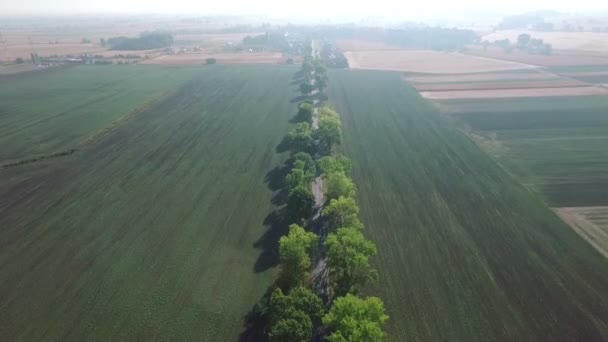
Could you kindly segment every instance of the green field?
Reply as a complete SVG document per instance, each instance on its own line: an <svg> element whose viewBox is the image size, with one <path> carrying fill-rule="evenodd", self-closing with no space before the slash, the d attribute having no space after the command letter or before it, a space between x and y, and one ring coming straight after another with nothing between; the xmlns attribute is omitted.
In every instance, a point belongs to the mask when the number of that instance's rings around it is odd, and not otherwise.
<svg viewBox="0 0 608 342"><path fill-rule="evenodd" d="M166 68L139 66L80 66L66 69L44 71L0 79L0 158L0 164L10 161L25 159L69 149L115 120L172 89L187 80L194 69L182 68Z"/></svg>
<svg viewBox="0 0 608 342"><path fill-rule="evenodd" d="M598 341L608 339L608 262L562 222L544 203L542 198L529 191L499 166L450 122L442 117L395 73L336 71L330 73L329 97L342 115L344 134L344 151L353 161L353 179L359 188L357 197L367 235L378 244L377 265L381 279L368 293L381 295L391 317L388 331L392 340L415 340L424 341L447 340L478 341L501 340L559 340Z"/></svg>
<svg viewBox="0 0 608 342"><path fill-rule="evenodd" d="M70 156L0 171L0 335L15 340L188 340L221 341L235 340L243 329L243 318L275 279L265 235L265 217L272 211L271 199L273 194L265 180L267 172L284 162L286 156L274 150L288 129L288 122L296 108L290 101L295 95L289 85L297 68L273 66L215 66L189 71L187 80L171 97L136 115L95 142ZM20 122L17 117L31 109L30 116L46 120L36 107L48 102L54 113L66 107L65 90L83 89L72 101L78 101L79 113L97 113L92 123L87 116L69 115L69 121L48 124L53 134L73 131L77 126L88 132L102 125L132 106L164 88L150 83L179 83L186 79L184 74L173 75L164 68L152 69L148 75L129 74L83 67L79 72L68 70L63 74L39 76L65 80L63 86L51 84L46 87L35 77L28 82L40 100L27 106L14 99L11 106L20 105L20 112L5 113L3 120ZM1 142L3 156L22 153L24 142L15 138L14 145ZM99 76L97 87L106 94L100 96L90 82L93 75ZM144 89L139 93L122 94L130 87ZM2 99L6 98L7 87L2 85ZM20 96L24 103L31 94Z"/></svg>
<svg viewBox="0 0 608 342"><path fill-rule="evenodd" d="M550 205L560 207L602 205L608 204L608 137L608 97L574 97L570 98L547 98L451 101L444 101L439 105L459 117L475 132L484 138L481 142L506 166L523 181L546 195Z"/></svg>

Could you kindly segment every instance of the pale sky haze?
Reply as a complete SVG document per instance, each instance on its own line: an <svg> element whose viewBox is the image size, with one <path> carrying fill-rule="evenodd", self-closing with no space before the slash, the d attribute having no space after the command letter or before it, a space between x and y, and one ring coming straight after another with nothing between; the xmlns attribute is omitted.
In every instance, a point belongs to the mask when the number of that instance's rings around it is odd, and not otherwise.
<svg viewBox="0 0 608 342"><path fill-rule="evenodd" d="M93 1L71 0L0 0L0 13L5 15L10 14L57 14L130 13L183 14L199 15L214 14L264 14L271 17L308 17L322 13L325 17L356 18L379 16L396 19L414 20L418 17L425 18L436 16L443 17L461 13L491 12L505 15L537 10L551 10L581 13L608 12L608 1L594 0L561 1L539 0L520 0L498 1L474 0L430 0L418 1L396 0L350 1L315 0L301 1L269 0L221 0L217 1L201 0L109 0Z"/></svg>

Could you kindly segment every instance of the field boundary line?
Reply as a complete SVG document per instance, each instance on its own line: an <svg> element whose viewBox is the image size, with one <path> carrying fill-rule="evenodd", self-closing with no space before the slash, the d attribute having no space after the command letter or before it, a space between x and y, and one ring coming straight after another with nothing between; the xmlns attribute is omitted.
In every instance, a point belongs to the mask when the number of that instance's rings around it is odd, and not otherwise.
<svg viewBox="0 0 608 342"><path fill-rule="evenodd" d="M176 94L176 91L167 91L160 95L158 95L147 101L142 105L122 115L108 125L85 137L79 142L71 148L66 149L61 151L22 159L5 161L4 163L0 164L0 169L6 169L34 163L46 160L54 159L69 156L93 144L104 136L127 122L135 116L142 113L159 104Z"/></svg>

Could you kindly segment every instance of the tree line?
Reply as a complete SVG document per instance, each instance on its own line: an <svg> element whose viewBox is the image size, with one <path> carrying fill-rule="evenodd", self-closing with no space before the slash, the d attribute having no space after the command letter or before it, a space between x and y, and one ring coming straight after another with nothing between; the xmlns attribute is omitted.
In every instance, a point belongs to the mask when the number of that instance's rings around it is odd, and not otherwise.
<svg viewBox="0 0 608 342"><path fill-rule="evenodd" d="M284 187L287 194L286 206L292 223L287 234L279 239L279 256L280 268L279 279L258 305L265 322L265 332L271 341L309 341L316 337L322 337L329 341L378 341L386 338L382 327L388 319L382 301L375 297L361 298L359 292L367 283L378 278L377 272L371 265L370 260L377 252L375 244L363 236L364 227L359 218L359 208L355 200L357 188L350 177L351 161L343 155L332 153L334 146L341 143L342 137L340 115L329 106L321 106L315 113L315 101L306 100L298 104L295 127L287 133L286 142L291 153L289 173L285 176ZM320 61L309 57L303 63L301 73L303 81L300 89L304 95L323 95L328 81L326 70ZM320 246L325 249L329 282L328 297L325 302L314 290L311 278L313 252ZM317 176L323 177L323 191L326 201L320 214L320 218L328 233L321 245L318 240L323 238L310 229L315 206L315 199L311 185ZM318 123L318 128L313 128L315 119Z"/></svg>

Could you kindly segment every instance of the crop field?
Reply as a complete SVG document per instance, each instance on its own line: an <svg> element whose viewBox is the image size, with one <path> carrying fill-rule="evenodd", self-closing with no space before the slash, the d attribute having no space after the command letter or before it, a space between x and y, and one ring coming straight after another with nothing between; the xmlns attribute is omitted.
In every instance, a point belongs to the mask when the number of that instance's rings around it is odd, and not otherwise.
<svg viewBox="0 0 608 342"><path fill-rule="evenodd" d="M602 254L608 258L608 206L600 207L569 207L556 209L557 214Z"/></svg>
<svg viewBox="0 0 608 342"><path fill-rule="evenodd" d="M480 139L481 144L486 146L506 165L513 165L512 171L546 196L550 205L558 207L608 205L608 175L605 171L608 167L608 118L608 96L594 97L534 98L513 100L509 99L497 100L446 101L439 103L445 112L455 114L463 120Z"/></svg>
<svg viewBox="0 0 608 342"><path fill-rule="evenodd" d="M119 118L165 94L188 79L193 70L135 66L81 66L14 76L0 80L0 159L0 165L10 161L26 159L73 148L79 143Z"/></svg>
<svg viewBox="0 0 608 342"><path fill-rule="evenodd" d="M465 54L469 55L521 63L525 64L545 67L576 66L584 66L593 65L604 66L608 65L608 55L596 55L592 52L581 51L575 54L563 51L555 51L550 55L532 54L525 51L514 51L510 53L506 53L502 48L490 46L485 49L481 46L472 46L467 47Z"/></svg>
<svg viewBox="0 0 608 342"><path fill-rule="evenodd" d="M544 204L543 199L519 183L450 122L440 117L437 111L397 74L371 71L335 71L330 73L329 97L342 115L344 130L343 150L353 161L353 179L357 185L362 220L366 227L366 233L378 246L377 265L381 279L370 293L378 293L385 301L390 318L388 330L391 340L578 340L597 341L608 339L608 262L565 224Z"/></svg>
<svg viewBox="0 0 608 342"><path fill-rule="evenodd" d="M262 52L258 53L194 53L170 55L165 55L142 62L142 64L176 65L201 65L206 64L206 58L215 58L218 64L278 64L285 59L282 53Z"/></svg>
<svg viewBox="0 0 608 342"><path fill-rule="evenodd" d="M345 52L345 56L348 60L350 67L354 69L385 70L408 72L440 74L440 73L451 74L485 72L495 72L509 70L532 69L535 67L528 65L514 62L491 59L457 53L452 53L429 50L386 50L384 51L351 51Z"/></svg>
<svg viewBox="0 0 608 342"><path fill-rule="evenodd" d="M224 341L236 340L243 329L243 318L276 278L265 218L272 209L272 193L265 179L268 172L283 162L286 156L274 150L288 129L288 122L294 113L292 98L296 95L289 85L297 68L276 66L234 67L213 66L190 71L188 81L175 87L175 92L107 133L98 141L67 157L0 170L0 336L10 336L16 340L185 340ZM58 93L61 87L43 89L40 85L34 94L55 106L65 102ZM82 112L95 111L95 101L82 103ZM109 80L97 86L104 91L104 83L112 83L117 91L124 90L120 82ZM71 126L86 125L87 117L81 115Z"/></svg>

